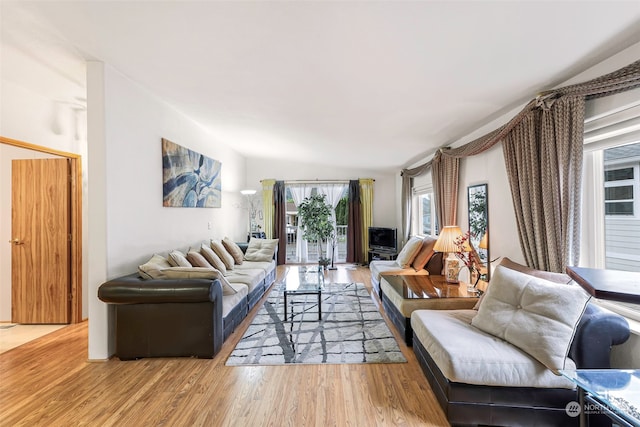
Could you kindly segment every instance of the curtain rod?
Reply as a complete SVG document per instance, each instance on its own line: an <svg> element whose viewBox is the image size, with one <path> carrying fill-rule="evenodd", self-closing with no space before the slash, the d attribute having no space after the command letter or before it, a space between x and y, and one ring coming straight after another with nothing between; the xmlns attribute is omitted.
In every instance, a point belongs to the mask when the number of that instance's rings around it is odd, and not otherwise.
<svg viewBox="0 0 640 427"><path fill-rule="evenodd" d="M285 185L288 184L329 184L333 183L338 184L349 184L350 180L332 180L328 179L322 180L317 179L315 180L286 180L284 181ZM371 180L375 182L375 179L371 179ZM264 180L260 180L261 183Z"/></svg>

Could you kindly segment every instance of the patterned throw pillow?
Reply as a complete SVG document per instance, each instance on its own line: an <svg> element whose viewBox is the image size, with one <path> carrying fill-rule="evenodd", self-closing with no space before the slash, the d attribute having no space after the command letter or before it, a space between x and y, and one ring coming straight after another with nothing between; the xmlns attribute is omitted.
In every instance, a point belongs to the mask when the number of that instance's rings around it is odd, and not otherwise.
<svg viewBox="0 0 640 427"><path fill-rule="evenodd" d="M233 241L226 236L222 241L222 242L226 250L231 254L234 259L235 264L241 265L244 258L244 254L240 247Z"/></svg>

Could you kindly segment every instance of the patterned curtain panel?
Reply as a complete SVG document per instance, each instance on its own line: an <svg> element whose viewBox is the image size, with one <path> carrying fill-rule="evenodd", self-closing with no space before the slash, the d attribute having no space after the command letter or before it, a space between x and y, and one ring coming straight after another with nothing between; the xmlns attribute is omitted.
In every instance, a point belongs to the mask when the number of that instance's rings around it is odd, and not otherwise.
<svg viewBox="0 0 640 427"><path fill-rule="evenodd" d="M363 260L368 259L368 253L367 253L369 245L368 238L368 228L373 224L373 191L374 179L359 179L360 186L361 206L362 222L362 226L361 230L362 234L362 244L361 255Z"/></svg>
<svg viewBox="0 0 640 427"><path fill-rule="evenodd" d="M361 209L361 202L359 180L349 180L349 187L348 217L347 236L347 252L346 261L353 263L364 263L365 261L362 256L364 252L362 247L363 241L363 233Z"/></svg>
<svg viewBox="0 0 640 427"><path fill-rule="evenodd" d="M278 248L277 265L286 264L286 246L287 242L286 225L286 202L285 185L284 181L276 181L273 189L274 211L274 238L279 239Z"/></svg>
<svg viewBox="0 0 640 427"><path fill-rule="evenodd" d="M508 134L503 143L503 148L522 250L528 265L536 269L559 272L564 272L566 265L575 265L579 262L580 209L585 101L583 97L565 97L549 105L532 111Z"/></svg>
<svg viewBox="0 0 640 427"><path fill-rule="evenodd" d="M457 225L457 207L459 180L459 165L460 159L456 157L446 157L442 155L444 150L440 150L435 156L432 162L432 176L437 220L441 227L452 225Z"/></svg>
<svg viewBox="0 0 640 427"><path fill-rule="evenodd" d="M413 178L427 173L432 168L432 162L431 161L411 169L404 169L401 171L402 181L401 197L402 219L402 238L403 240L399 246L402 247L409 239L411 230L412 214L412 196Z"/></svg>
<svg viewBox="0 0 640 427"><path fill-rule="evenodd" d="M264 226L264 231L267 238L271 239L274 235L274 214L273 189L276 181L272 179L265 179L261 181L262 183L262 196L263 204Z"/></svg>

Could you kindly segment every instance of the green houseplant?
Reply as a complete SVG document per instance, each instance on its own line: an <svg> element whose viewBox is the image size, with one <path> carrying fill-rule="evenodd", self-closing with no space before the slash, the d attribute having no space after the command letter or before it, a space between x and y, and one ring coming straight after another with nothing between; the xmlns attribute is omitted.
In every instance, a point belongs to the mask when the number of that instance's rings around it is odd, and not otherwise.
<svg viewBox="0 0 640 427"><path fill-rule="evenodd" d="M316 242L318 249L319 264L325 268L332 260L323 256L323 251L322 242L328 239L334 235L334 227L331 221L331 213L332 207L327 203L323 194L317 194L305 198L298 207L298 211L300 216L300 225L303 231L303 239L309 242Z"/></svg>

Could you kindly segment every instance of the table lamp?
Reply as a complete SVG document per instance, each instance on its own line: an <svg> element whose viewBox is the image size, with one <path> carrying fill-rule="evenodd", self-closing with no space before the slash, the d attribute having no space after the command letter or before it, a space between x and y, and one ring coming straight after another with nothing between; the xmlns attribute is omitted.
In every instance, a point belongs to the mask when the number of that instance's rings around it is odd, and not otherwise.
<svg viewBox="0 0 640 427"><path fill-rule="evenodd" d="M438 238L434 246L434 251L442 252L446 254L444 261L444 272L445 280L449 283L459 283L458 279L458 275L460 268L459 260L453 255L461 250L468 253L471 249L466 239L461 248L455 242L464 236L459 226L445 226L441 231Z"/></svg>

